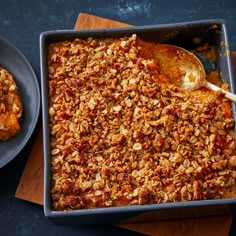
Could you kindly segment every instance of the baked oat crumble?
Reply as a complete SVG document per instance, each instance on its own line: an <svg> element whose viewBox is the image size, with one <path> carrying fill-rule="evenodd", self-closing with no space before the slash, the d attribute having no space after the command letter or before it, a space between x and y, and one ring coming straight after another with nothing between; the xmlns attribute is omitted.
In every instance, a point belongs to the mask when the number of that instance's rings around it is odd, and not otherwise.
<svg viewBox="0 0 236 236"><path fill-rule="evenodd" d="M49 82L49 110L51 139L52 179L52 187L51 194L53 202L53 209L62 210L159 203L194 200L215 199L229 197L235 192L236 167L235 140L233 134L234 121L232 117L230 105L222 93L209 91L205 88L190 92L182 90L169 83L167 77L158 71L158 62L154 59L152 54L154 45L141 40L136 35L115 39L76 39L72 41L57 42L50 44L48 60Z"/></svg>

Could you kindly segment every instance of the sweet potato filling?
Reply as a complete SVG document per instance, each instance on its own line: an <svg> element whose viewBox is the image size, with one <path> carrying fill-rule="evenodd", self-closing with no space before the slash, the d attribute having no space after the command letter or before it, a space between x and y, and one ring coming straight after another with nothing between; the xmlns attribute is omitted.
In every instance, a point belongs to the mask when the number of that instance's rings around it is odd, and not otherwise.
<svg viewBox="0 0 236 236"><path fill-rule="evenodd" d="M17 87L13 77L7 70L0 66L0 141L5 141L15 136L19 133L21 128L20 125L20 120L22 115L23 109L23 107L19 96Z"/></svg>
<svg viewBox="0 0 236 236"><path fill-rule="evenodd" d="M230 103L225 99L222 93L201 89L191 92L182 90L168 82L168 78L159 71L158 62L153 56L155 45L141 40L136 35L115 39L76 39L72 41L63 41L50 44L48 58L49 88L49 106L52 184L51 194L53 210L64 210L158 203L225 198L234 196L235 192L236 165L235 142L233 133L234 121L232 116Z"/></svg>

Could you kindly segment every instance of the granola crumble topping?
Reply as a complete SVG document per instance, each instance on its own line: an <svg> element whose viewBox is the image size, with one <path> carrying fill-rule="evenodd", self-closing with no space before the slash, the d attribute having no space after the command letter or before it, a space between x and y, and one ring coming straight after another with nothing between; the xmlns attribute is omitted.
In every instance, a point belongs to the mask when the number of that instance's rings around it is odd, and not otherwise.
<svg viewBox="0 0 236 236"><path fill-rule="evenodd" d="M222 93L209 91L205 89L190 92L182 90L170 84L167 77L159 72L158 63L153 57L152 53L154 45L141 40L135 35L118 39L81 39L52 43L49 48L48 64L49 78L49 109L51 140L52 176L52 189L53 209L61 210L143 204L224 198L230 196L234 191L236 172L235 140L232 132L234 125L229 102L225 99Z"/></svg>
<svg viewBox="0 0 236 236"><path fill-rule="evenodd" d="M22 116L23 110L23 106L21 100L19 96L18 89L15 80L10 72L1 66L0 67L0 142L5 141L17 135L21 131L21 127L20 122Z"/></svg>

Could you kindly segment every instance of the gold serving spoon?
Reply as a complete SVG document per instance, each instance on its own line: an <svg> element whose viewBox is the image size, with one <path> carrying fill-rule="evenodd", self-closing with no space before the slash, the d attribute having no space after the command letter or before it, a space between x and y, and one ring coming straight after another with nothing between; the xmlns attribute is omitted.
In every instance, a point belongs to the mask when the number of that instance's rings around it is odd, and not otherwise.
<svg viewBox="0 0 236 236"><path fill-rule="evenodd" d="M167 44L160 44L156 45L155 52L155 57L158 59L162 73L166 74L169 78L170 82L181 88L188 90L195 90L201 87L205 87L214 91L222 91L225 95L225 97L234 102L236 102L236 95L220 88L211 83L206 80L206 73L204 68L202 64L198 58L191 52L179 47Z"/></svg>

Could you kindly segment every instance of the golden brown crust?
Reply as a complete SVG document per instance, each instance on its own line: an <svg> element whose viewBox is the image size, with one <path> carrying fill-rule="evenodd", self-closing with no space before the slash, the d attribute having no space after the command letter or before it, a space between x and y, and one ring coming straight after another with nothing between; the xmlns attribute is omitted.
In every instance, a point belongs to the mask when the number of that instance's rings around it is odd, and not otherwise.
<svg viewBox="0 0 236 236"><path fill-rule="evenodd" d="M134 35L128 38L99 40L90 38L85 40L79 39L72 41L54 43L50 45L48 58L50 101L49 107L51 142L52 174L52 189L53 209L60 210L142 204L207 199L222 198L229 194L235 184L236 169L235 141L232 130L234 123L229 108L222 110L222 104L229 104L221 93L212 92L205 89L189 92L180 89L168 83L167 78L158 72L158 64L153 60L150 45L142 42Z"/></svg>
<svg viewBox="0 0 236 236"><path fill-rule="evenodd" d="M21 101L18 94L18 90L15 82L12 76L7 70L0 66L0 140L4 141L18 134L20 130L20 124L19 122L22 115L22 111L23 109Z"/></svg>

